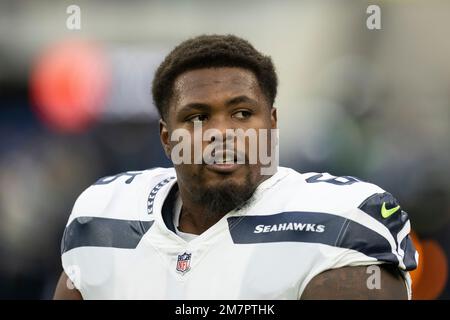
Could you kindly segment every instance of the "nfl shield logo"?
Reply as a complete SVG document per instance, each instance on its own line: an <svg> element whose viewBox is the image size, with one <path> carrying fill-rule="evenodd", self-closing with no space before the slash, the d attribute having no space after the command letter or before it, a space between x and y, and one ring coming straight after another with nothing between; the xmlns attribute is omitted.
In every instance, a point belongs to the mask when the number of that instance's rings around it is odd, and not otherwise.
<svg viewBox="0 0 450 320"><path fill-rule="evenodd" d="M190 270L191 253L185 253L178 255L177 262L176 270L181 273L184 273Z"/></svg>

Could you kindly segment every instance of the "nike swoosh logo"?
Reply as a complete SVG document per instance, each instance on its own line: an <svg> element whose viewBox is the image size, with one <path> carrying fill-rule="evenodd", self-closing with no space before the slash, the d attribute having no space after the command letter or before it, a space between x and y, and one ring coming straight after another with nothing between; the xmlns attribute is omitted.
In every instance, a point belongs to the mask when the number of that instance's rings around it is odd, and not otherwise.
<svg viewBox="0 0 450 320"><path fill-rule="evenodd" d="M390 209L386 209L386 202L383 202L383 204L381 210L381 214L383 218L387 218L394 214L396 212L400 209L400 205L399 205L395 207Z"/></svg>

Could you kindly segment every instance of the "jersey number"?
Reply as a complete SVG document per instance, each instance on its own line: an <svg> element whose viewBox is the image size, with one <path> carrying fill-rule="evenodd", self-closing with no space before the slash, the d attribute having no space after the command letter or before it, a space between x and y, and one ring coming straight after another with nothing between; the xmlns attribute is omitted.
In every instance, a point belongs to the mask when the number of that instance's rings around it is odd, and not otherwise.
<svg viewBox="0 0 450 320"><path fill-rule="evenodd" d="M123 172L125 173L121 173L114 176L110 176L104 177L95 182L94 185L103 185L108 184L123 176L127 176L129 177L125 182L126 184L130 184L136 176L141 174L141 172Z"/></svg>
<svg viewBox="0 0 450 320"><path fill-rule="evenodd" d="M337 177L333 176L330 178L323 178L323 174L318 174L306 179L307 184L308 183L313 183L324 182L333 184L338 185L350 185L356 182L359 182L363 180L361 180L351 176L345 176Z"/></svg>

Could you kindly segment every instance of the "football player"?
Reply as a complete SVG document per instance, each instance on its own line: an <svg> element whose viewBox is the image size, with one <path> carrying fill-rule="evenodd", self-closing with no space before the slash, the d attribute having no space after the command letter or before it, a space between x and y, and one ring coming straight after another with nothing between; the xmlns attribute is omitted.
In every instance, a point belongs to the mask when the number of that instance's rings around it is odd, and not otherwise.
<svg viewBox="0 0 450 320"><path fill-rule="evenodd" d="M277 89L277 76L271 59L257 51L249 42L232 35L204 35L182 42L164 60L156 72L153 82L153 97L160 114L160 137L165 153L174 163L174 168L158 168L123 173L98 180L78 197L67 223L62 242L62 272L54 297L59 299L411 299L411 281L408 271L416 268L418 256L409 235L410 223L407 214L392 195L376 185L349 176L338 177L325 173L300 173L288 168L278 167L270 174L264 174L261 160L251 163L248 145L241 149L234 148L212 153L215 161L174 161L178 140L172 137L177 130L194 135L198 124L204 130L213 129L220 133L201 141L200 150L203 154L211 144L227 141L229 131L241 130L270 131L277 128L277 110L274 106ZM273 151L272 139L267 139L264 143ZM237 155L243 156L245 162L238 162Z"/></svg>

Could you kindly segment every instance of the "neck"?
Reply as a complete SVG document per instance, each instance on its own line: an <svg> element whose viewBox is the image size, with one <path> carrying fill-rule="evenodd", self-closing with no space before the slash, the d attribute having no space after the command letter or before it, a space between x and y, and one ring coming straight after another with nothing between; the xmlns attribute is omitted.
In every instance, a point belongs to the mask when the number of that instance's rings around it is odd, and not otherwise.
<svg viewBox="0 0 450 320"><path fill-rule="evenodd" d="M212 211L205 205L204 201L194 200L191 194L191 189L187 188L187 190L185 185L179 184L179 192L183 205L180 213L179 226L179 230L183 232L195 234L201 234L215 224L227 214L230 210L224 212L218 211ZM265 180L271 177L269 176L261 176L260 180L255 188Z"/></svg>
<svg viewBox="0 0 450 320"><path fill-rule="evenodd" d="M199 235L208 229L219 221L226 213L220 214L212 214L201 212L201 208L197 209L197 210L193 207L185 206L183 200L183 206L180 213L179 230L183 232L195 234Z"/></svg>
<svg viewBox="0 0 450 320"><path fill-rule="evenodd" d="M204 203L196 201L190 196L190 192L186 190L183 186L179 186L179 192L182 202L182 208L180 213L179 226L179 231L195 234L200 234L202 233L218 222L221 218L227 214L227 212L214 212L210 211Z"/></svg>

